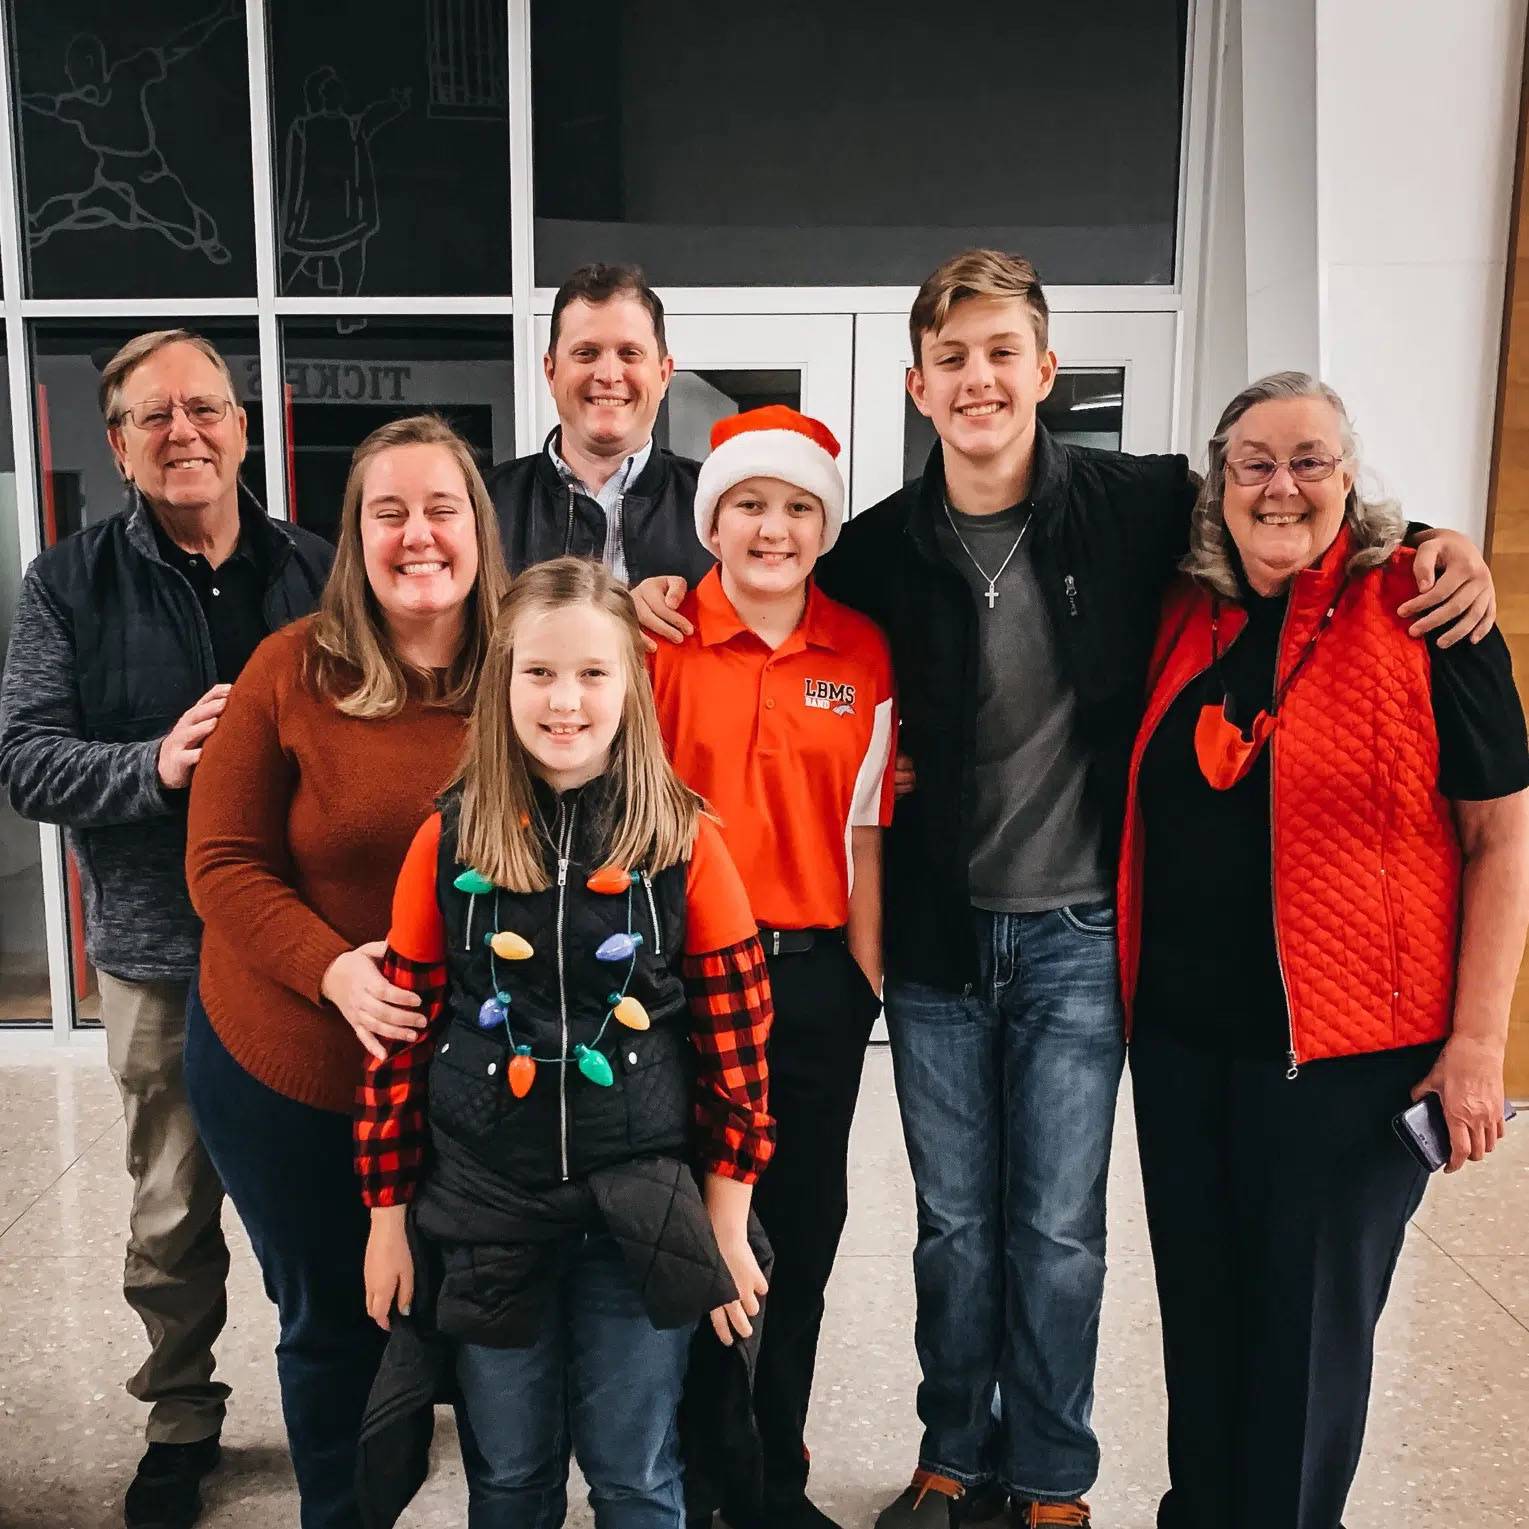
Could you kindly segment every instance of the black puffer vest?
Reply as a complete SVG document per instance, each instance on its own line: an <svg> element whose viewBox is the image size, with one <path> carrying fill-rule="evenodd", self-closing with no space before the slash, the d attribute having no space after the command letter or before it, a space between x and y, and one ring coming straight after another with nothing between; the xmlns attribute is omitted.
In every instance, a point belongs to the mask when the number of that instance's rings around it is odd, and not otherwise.
<svg viewBox="0 0 1529 1529"><path fill-rule="evenodd" d="M498 518L502 543L510 570L516 576L534 564L570 554L601 562L608 532L606 512L594 498L564 482L546 448L559 430L553 429L539 452L495 466L486 481ZM694 586L716 562L696 535L693 508L699 465L655 445L647 463L623 497L621 509L622 541L630 585L654 575L678 574Z"/></svg>
<svg viewBox="0 0 1529 1529"><path fill-rule="evenodd" d="M548 831L547 864L554 883L546 892L524 894L498 888L475 896L454 886L463 870L456 851L459 795L444 800L437 892L447 931L448 1022L431 1064L428 1092L430 1125L464 1147L492 1170L526 1187L554 1185L639 1156L692 1156L695 1059L680 969L685 936L686 866L681 863L651 877L633 867L631 888L615 895L590 891L586 879L601 866L616 805L604 780L559 797L538 787L538 806ZM647 1010L652 1027L638 1032L611 1018L612 996L624 990ZM528 1046L537 1068L528 1093L517 1099L508 1085L508 1068L519 1046ZM642 936L634 962L596 960L595 951L611 936L628 932ZM510 961L494 955L486 940L497 931L513 931L532 945L530 958ZM577 1047L593 1049L609 1064L611 1081L603 1086L580 1070ZM508 994L507 1023L480 1026L481 1008L495 994Z"/></svg>

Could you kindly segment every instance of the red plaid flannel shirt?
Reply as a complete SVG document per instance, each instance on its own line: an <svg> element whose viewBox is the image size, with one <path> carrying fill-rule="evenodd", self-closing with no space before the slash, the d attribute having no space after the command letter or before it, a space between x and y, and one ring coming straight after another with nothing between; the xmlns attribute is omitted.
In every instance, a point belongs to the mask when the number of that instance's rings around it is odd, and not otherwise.
<svg viewBox="0 0 1529 1529"><path fill-rule="evenodd" d="M767 1109L768 1079L766 1051L773 1015L764 953L756 936L725 948L684 957L683 972L699 1063L695 1120L703 1136L702 1162L708 1171L747 1183L754 1183L774 1152L775 1124ZM394 1043L384 1060L369 1058L359 1089L354 1131L355 1162L367 1206L387 1206L410 1200L423 1166L428 1136L425 1105L428 1069L445 1012L446 976L444 963L409 960L388 947L382 973L392 983L420 995L426 1025L414 1040Z"/></svg>

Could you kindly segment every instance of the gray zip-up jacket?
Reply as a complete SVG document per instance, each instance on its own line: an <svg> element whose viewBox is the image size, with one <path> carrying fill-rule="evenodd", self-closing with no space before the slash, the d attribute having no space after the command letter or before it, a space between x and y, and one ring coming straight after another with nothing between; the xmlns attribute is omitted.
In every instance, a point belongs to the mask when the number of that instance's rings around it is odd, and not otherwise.
<svg viewBox="0 0 1529 1529"><path fill-rule="evenodd" d="M22 582L0 689L0 782L19 815L64 826L79 870L85 906L87 951L94 965L125 980L189 980L196 972L201 928L189 902L184 871L187 792L165 790L158 776L159 745L179 717L217 682L211 636L193 588L159 553L146 503L130 488L125 509L42 553L29 567ZM241 485L241 535L255 538L267 575L263 614L271 631L313 610L327 575L333 549L314 534L271 519Z"/></svg>

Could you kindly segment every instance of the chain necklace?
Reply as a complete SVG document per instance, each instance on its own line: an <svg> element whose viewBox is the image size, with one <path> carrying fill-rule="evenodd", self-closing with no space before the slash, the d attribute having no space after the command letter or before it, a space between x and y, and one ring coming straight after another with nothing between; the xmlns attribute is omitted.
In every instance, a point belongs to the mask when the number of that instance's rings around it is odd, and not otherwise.
<svg viewBox="0 0 1529 1529"><path fill-rule="evenodd" d="M972 553L956 525L948 498L944 498L943 503L950 528L958 543L976 570L988 584L985 594L988 610L993 610L1000 592L997 588L997 584L1018 550L1033 519L1033 509L1027 516L1013 545L994 574L989 575Z"/></svg>

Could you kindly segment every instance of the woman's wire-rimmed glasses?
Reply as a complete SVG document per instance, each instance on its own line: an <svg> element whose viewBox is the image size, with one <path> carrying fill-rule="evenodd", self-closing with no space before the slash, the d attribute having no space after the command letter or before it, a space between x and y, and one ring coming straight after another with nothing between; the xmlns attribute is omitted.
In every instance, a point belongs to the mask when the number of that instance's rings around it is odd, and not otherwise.
<svg viewBox="0 0 1529 1529"><path fill-rule="evenodd" d="M1235 484L1244 487L1262 487L1271 482L1281 467L1287 468L1294 479L1304 482L1319 482L1331 476L1345 458L1327 453L1311 451L1300 453L1287 459L1276 459L1266 456L1258 456L1226 461L1225 465Z"/></svg>

